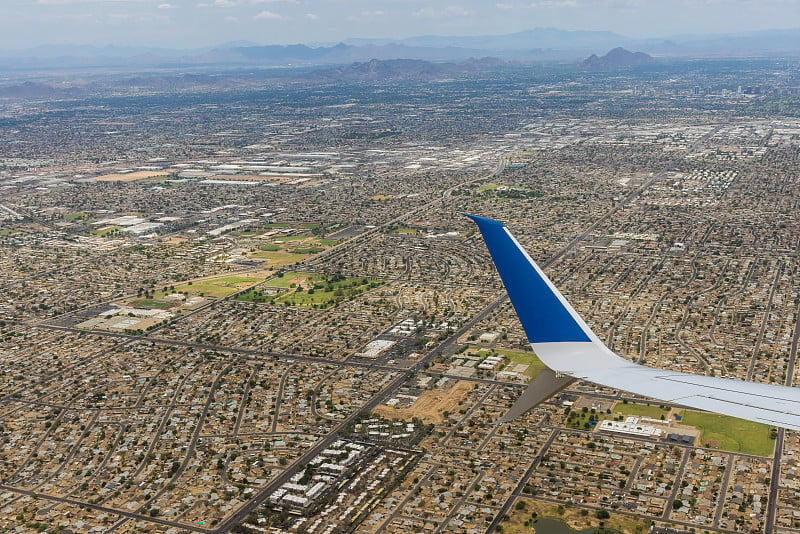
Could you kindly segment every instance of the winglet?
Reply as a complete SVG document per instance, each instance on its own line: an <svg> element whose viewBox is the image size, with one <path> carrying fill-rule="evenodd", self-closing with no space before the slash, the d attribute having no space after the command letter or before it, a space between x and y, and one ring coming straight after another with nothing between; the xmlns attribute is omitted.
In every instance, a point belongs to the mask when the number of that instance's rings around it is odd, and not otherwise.
<svg viewBox="0 0 800 534"><path fill-rule="evenodd" d="M576 381L577 380L569 376L561 375L548 368L544 368L529 385L504 416L499 419L496 423L501 424L511 422L531 409Z"/></svg>
<svg viewBox="0 0 800 534"><path fill-rule="evenodd" d="M697 375L643 366L622 358L610 351L592 331L500 221L469 215L479 228L532 346L540 360L555 372L547 371L539 375L501 421L508 421L568 384L572 379L583 379L605 386L682 405L800 431L800 388Z"/></svg>
<svg viewBox="0 0 800 534"><path fill-rule="evenodd" d="M594 339L591 331L551 282L501 222L491 219L474 215L464 214L477 224L530 343L573 342L590 342Z"/></svg>

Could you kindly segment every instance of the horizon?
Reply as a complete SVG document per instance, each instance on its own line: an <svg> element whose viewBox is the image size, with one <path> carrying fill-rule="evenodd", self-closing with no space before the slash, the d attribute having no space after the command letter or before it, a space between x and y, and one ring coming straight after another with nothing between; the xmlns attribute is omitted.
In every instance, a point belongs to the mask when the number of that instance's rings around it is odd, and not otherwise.
<svg viewBox="0 0 800 534"><path fill-rule="evenodd" d="M248 41L258 45L325 44L359 40L380 40L395 41L424 37L484 37L513 34L534 29L554 29L569 31L609 32L634 40L702 35L707 36L800 29L800 3L796 0L733 0L660 2L656 0L607 0L601 3L582 0L538 0L531 2L498 2L487 4L472 0L435 7L417 0L407 2L330 0L325 2L308 0L54 0L11 0L0 7L0 49L19 50L48 46L134 47L184 49L208 48L231 42Z"/></svg>
<svg viewBox="0 0 800 534"><path fill-rule="evenodd" d="M668 42L673 39L745 37L762 34L779 34L783 32L800 32L800 26L789 28L775 28L738 32L689 33L638 38L606 30L587 30L583 29L569 30L553 27L534 27L508 33L493 33L469 35L453 34L422 34L398 38L382 37L352 37L331 41L300 41L280 43L272 42L257 42L246 39L230 40L195 46L156 46L152 45L108 42L104 43L83 43L47 42L27 47L0 47L0 51L9 52L18 52L59 47L92 48L99 50L108 49L137 49L183 51L209 50L233 47L304 46L311 48L330 48L342 44L356 46L371 44L378 46L386 44L397 44L404 45L403 41L427 39L459 39L508 37L528 32L545 31L553 31L569 33L607 33L631 42L659 41ZM604 53L611 49L601 44L598 53ZM627 43L618 46L625 49Z"/></svg>

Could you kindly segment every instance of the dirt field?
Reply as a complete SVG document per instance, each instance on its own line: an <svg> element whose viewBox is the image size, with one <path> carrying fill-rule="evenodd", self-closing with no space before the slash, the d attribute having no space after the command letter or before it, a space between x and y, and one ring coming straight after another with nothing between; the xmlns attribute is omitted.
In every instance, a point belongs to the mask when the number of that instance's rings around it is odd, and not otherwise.
<svg viewBox="0 0 800 534"><path fill-rule="evenodd" d="M120 182L129 182L157 177L168 177L174 170L172 169L163 169L165 170L153 171L138 171L129 173L113 174L109 174L95 177L95 181Z"/></svg>
<svg viewBox="0 0 800 534"><path fill-rule="evenodd" d="M444 419L443 412L453 412L458 403L473 389L474 384L464 381L459 381L448 390L429 390L422 394L412 406L405 408L397 409L384 405L380 406L373 411L378 415L390 418L409 420L417 417L426 423L441 423Z"/></svg>

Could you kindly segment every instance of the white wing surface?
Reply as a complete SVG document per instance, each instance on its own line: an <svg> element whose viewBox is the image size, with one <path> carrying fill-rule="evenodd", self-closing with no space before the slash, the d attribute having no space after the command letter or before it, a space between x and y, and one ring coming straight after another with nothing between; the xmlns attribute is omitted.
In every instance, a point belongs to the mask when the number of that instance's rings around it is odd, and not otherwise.
<svg viewBox="0 0 800 534"><path fill-rule="evenodd" d="M565 386L564 375L659 400L790 429L800 430L800 388L758 383L677 372L638 365L611 352L587 325L502 223L483 217L467 215L478 225L494 262L532 347L539 358L554 371L550 394ZM525 410L516 405L512 410L517 415ZM540 393L534 402L543 400Z"/></svg>

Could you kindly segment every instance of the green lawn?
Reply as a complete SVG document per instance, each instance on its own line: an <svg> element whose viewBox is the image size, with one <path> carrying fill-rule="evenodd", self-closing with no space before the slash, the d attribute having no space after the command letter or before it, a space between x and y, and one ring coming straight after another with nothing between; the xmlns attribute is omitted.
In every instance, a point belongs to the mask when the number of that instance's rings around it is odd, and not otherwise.
<svg viewBox="0 0 800 534"><path fill-rule="evenodd" d="M340 302L354 298L363 292L378 286L381 283L375 280L356 278L348 278L335 282L330 283L330 277L322 284L315 284L315 286L322 285L322 288L304 291L299 289L285 294L277 298L275 302L286 303L293 306L327 308L335 305Z"/></svg>
<svg viewBox="0 0 800 534"><path fill-rule="evenodd" d="M324 239L320 238L315 240L317 244L327 247L331 247L336 245L339 244L339 240L331 239Z"/></svg>
<svg viewBox="0 0 800 534"><path fill-rule="evenodd" d="M710 413L690 411L683 411L678 414L682 416L681 423L696 428L701 431L700 439L698 445L703 446L707 445L718 449L760 456L768 456L773 453L775 442L770 436L770 426L727 416Z"/></svg>
<svg viewBox="0 0 800 534"><path fill-rule="evenodd" d="M289 288L290 284L303 282L307 279L312 280L316 277L322 277L322 275L306 272L288 272L274 278L269 279L265 285L270 287Z"/></svg>
<svg viewBox="0 0 800 534"><path fill-rule="evenodd" d="M247 255L248 258L262 259L267 261L269 266L283 266L295 263L307 258L309 255L291 253L278 251L262 251L253 253Z"/></svg>
<svg viewBox="0 0 800 534"><path fill-rule="evenodd" d="M259 247L261 251L268 251L273 252L277 251L281 249L281 246L276 244L266 244Z"/></svg>
<svg viewBox="0 0 800 534"><path fill-rule="evenodd" d="M271 303L285 291L279 291L274 294L264 294L263 285L262 287L252 288L236 296L235 299L240 301L256 303Z"/></svg>
<svg viewBox="0 0 800 534"><path fill-rule="evenodd" d="M499 188L499 184L489 183L491 184L486 184L480 187L477 191L478 195L479 194L489 191L493 191Z"/></svg>
<svg viewBox="0 0 800 534"><path fill-rule="evenodd" d="M121 227L117 226L109 226L101 228L92 231L91 234L99 236L104 237L110 234L121 230Z"/></svg>
<svg viewBox="0 0 800 534"><path fill-rule="evenodd" d="M194 282L190 284L184 284L176 287L173 292L187 292L190 294L207 296L219 298L223 298L243 289L248 286L255 284L263 280L262 277L227 276L219 278ZM157 292L154 296L157 298L165 294L162 292Z"/></svg>
<svg viewBox="0 0 800 534"><path fill-rule="evenodd" d="M666 417L670 410L661 408L657 405L653 405L639 404L628 402L629 403L617 402L612 409L612 414L617 415L647 417L655 419L660 419L663 414Z"/></svg>
<svg viewBox="0 0 800 534"><path fill-rule="evenodd" d="M568 428L586 429L585 423L589 421L591 414L598 423L606 419L610 419L615 420L621 417L629 416L648 417L659 420L662 415L668 415L670 410L665 410L656 405L652 405L618 402L613 406L611 415L600 411L592 415L590 411L584 415L583 410L576 410L575 415L571 421L567 423Z"/></svg>
<svg viewBox="0 0 800 534"><path fill-rule="evenodd" d="M207 280L201 283L213 283L217 285L230 286L244 284L250 284L263 279L258 277L233 275Z"/></svg>
<svg viewBox="0 0 800 534"><path fill-rule="evenodd" d="M588 430L594 429L601 421L611 418L605 412L597 411L593 415L590 410L585 413L581 410L575 410L572 418L567 420L566 425L568 428ZM595 425L587 425L592 418L593 417L595 421Z"/></svg>
<svg viewBox="0 0 800 534"><path fill-rule="evenodd" d="M666 418L670 410L665 410L656 405L637 404L632 402L617 402L611 410L611 415L600 411L594 414L590 411L584 414L582 410L576 410L572 420L567 423L567 427L572 428L586 429L586 424L589 420L592 414L597 424L607 419L620 420L630 415L634 415L638 417L649 417L653 419L661 419L662 414Z"/></svg>
<svg viewBox="0 0 800 534"><path fill-rule="evenodd" d="M179 303L167 301L158 300L154 299L140 299L129 302L131 306L143 308L164 309L168 309L179 305Z"/></svg>
<svg viewBox="0 0 800 534"><path fill-rule="evenodd" d="M353 278L304 272L290 272L269 280L262 287L290 289L274 296L263 296L258 290L241 295L239 299L254 302L271 302L293 306L325 308L330 307L340 302L351 299L368 290L378 286L381 282L375 279L363 278Z"/></svg>
<svg viewBox="0 0 800 534"><path fill-rule="evenodd" d="M67 221L71 222L88 217L88 213L86 212L80 211L82 212L76 212L65 215L64 218Z"/></svg>

